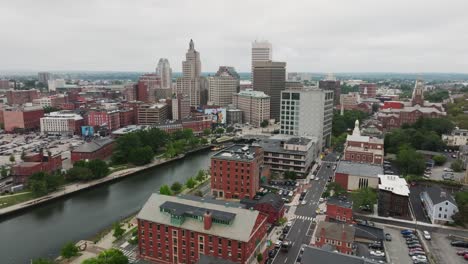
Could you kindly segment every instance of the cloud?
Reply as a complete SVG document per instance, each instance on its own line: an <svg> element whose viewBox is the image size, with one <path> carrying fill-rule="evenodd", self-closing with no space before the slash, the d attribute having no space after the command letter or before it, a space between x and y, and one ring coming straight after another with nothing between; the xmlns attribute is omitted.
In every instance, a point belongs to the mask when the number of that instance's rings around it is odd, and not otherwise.
<svg viewBox="0 0 468 264"><path fill-rule="evenodd" d="M337 72L381 71L404 72L468 72L468 33L466 35L468 2L464 0L437 1L433 0L319 0L315 1L243 0L234 1L210 0L135 1L129 0L84 0L80 1L62 0L17 0L0 2L2 13L0 17L0 46L1 70L91 70L152 71L160 57L168 58L174 71L180 71L190 37L194 39L196 48L201 54L203 71L216 71L219 65L230 65L241 71L250 71L250 43L256 39L268 39L273 45L273 59L287 62L288 71Z"/></svg>

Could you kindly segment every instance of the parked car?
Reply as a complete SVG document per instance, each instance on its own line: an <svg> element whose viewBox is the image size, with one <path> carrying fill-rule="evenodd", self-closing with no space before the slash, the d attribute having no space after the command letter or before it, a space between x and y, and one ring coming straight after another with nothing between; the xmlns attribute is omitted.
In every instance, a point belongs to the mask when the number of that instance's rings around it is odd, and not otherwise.
<svg viewBox="0 0 468 264"><path fill-rule="evenodd" d="M281 240L277 240L275 243L275 248L280 248L282 244L282 241Z"/></svg>
<svg viewBox="0 0 468 264"><path fill-rule="evenodd" d="M385 255L385 253L381 251L375 250L377 251L370 251L370 255L381 257L384 257Z"/></svg>
<svg viewBox="0 0 468 264"><path fill-rule="evenodd" d="M419 244L421 243L417 240L408 240L410 241L406 241L407 246L408 245Z"/></svg>
<svg viewBox="0 0 468 264"><path fill-rule="evenodd" d="M425 239L427 240L431 240L431 236L429 232L425 230L424 229L423 234Z"/></svg>
<svg viewBox="0 0 468 264"><path fill-rule="evenodd" d="M385 235L385 240L388 241L392 241L392 237L391 234L387 233Z"/></svg>
<svg viewBox="0 0 468 264"><path fill-rule="evenodd" d="M275 249L273 249L269 251L268 254L269 258L274 258L276 254L277 250Z"/></svg>
<svg viewBox="0 0 468 264"><path fill-rule="evenodd" d="M301 203L301 205L306 205L308 203L304 200L302 200Z"/></svg>
<svg viewBox="0 0 468 264"><path fill-rule="evenodd" d="M285 235L284 233L280 235L278 239L281 241L285 241L284 240L286 237L286 233Z"/></svg>
<svg viewBox="0 0 468 264"><path fill-rule="evenodd" d="M468 248L468 242L462 241L452 241L451 244L452 246L457 247L461 247Z"/></svg>
<svg viewBox="0 0 468 264"><path fill-rule="evenodd" d="M422 255L415 255L417 256L412 256L412 260L427 260L427 257Z"/></svg>
<svg viewBox="0 0 468 264"><path fill-rule="evenodd" d="M424 255L425 255L425 252L420 250L416 250L418 251L413 251L409 252L409 256Z"/></svg>
<svg viewBox="0 0 468 264"><path fill-rule="evenodd" d="M468 254L468 250L460 250L462 251L457 251L457 255L463 256L467 254Z"/></svg>
<svg viewBox="0 0 468 264"><path fill-rule="evenodd" d="M411 244L406 246L408 246L408 248L422 248L421 244Z"/></svg>
<svg viewBox="0 0 468 264"><path fill-rule="evenodd" d="M413 234L413 230L405 229L407 230L402 230L401 233L402 235L409 234Z"/></svg>

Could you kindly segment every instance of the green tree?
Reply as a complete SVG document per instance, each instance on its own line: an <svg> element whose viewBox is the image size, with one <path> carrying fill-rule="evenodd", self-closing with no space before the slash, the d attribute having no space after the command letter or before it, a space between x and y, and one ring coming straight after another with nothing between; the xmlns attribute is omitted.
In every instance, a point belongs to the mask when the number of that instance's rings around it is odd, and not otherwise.
<svg viewBox="0 0 468 264"><path fill-rule="evenodd" d="M292 180L296 180L297 176L296 172L292 171L285 171L284 174L285 178L288 179Z"/></svg>
<svg viewBox="0 0 468 264"><path fill-rule="evenodd" d="M54 264L54 261L48 259L42 258L38 258L40 259L36 259L32 260L31 264Z"/></svg>
<svg viewBox="0 0 468 264"><path fill-rule="evenodd" d="M142 165L150 163L153 159L154 155L154 153L151 147L150 146L147 146L143 147L139 147L131 150L129 154L128 161L135 165L139 166Z"/></svg>
<svg viewBox="0 0 468 264"><path fill-rule="evenodd" d="M90 169L93 175L93 178L102 178L108 175L109 173L109 169L107 163L101 160L97 159L93 160L92 160L87 163L87 168Z"/></svg>
<svg viewBox="0 0 468 264"><path fill-rule="evenodd" d="M129 263L128 259L120 250L113 248L109 249L101 252L97 257L88 259L82 262L82 264L127 264Z"/></svg>
<svg viewBox="0 0 468 264"><path fill-rule="evenodd" d="M269 124L269 121L267 120L263 120L260 125L261 125L262 128L266 128Z"/></svg>
<svg viewBox="0 0 468 264"><path fill-rule="evenodd" d="M169 186L167 185L162 185L160 188L159 193L163 195L172 195L172 192Z"/></svg>
<svg viewBox="0 0 468 264"><path fill-rule="evenodd" d="M174 182L171 186L171 190L175 193L177 194L178 193L181 191L183 186L182 185L182 184L176 181L177 182Z"/></svg>
<svg viewBox="0 0 468 264"><path fill-rule="evenodd" d="M84 167L74 166L74 167L68 170L66 175L66 179L69 181L87 181L92 179L93 178L93 174L91 170L88 168Z"/></svg>
<svg viewBox="0 0 468 264"><path fill-rule="evenodd" d="M463 171L463 162L459 159L456 160L451 163L451 170L452 168L455 172L459 172Z"/></svg>
<svg viewBox="0 0 468 264"><path fill-rule="evenodd" d="M70 242L68 242L62 247L61 252L61 256L66 259L69 259L73 257L78 256L79 249L78 248L74 243Z"/></svg>
<svg viewBox="0 0 468 264"><path fill-rule="evenodd" d="M117 222L113 226L113 236L116 238L120 238L125 232L125 230L123 229L121 224Z"/></svg>
<svg viewBox="0 0 468 264"><path fill-rule="evenodd" d="M217 134L223 134L225 131L223 128L219 127L215 130L216 135Z"/></svg>
<svg viewBox="0 0 468 264"><path fill-rule="evenodd" d="M465 225L463 224L468 223L468 192L466 191L455 192L455 200L457 204L459 211L452 217L455 222L460 225Z"/></svg>
<svg viewBox="0 0 468 264"><path fill-rule="evenodd" d="M187 180L186 185L187 187L191 189L194 188L195 184L196 186L196 181L192 178L194 177L191 177Z"/></svg>
<svg viewBox="0 0 468 264"><path fill-rule="evenodd" d="M332 138L331 143L333 147L334 151L342 153L344 149L344 145L346 141L348 134L346 133L344 133L337 137L336 137L332 135Z"/></svg>
<svg viewBox="0 0 468 264"><path fill-rule="evenodd" d="M60 108L49 106L45 106L43 107L44 113L49 113L58 111L62 110Z"/></svg>
<svg viewBox="0 0 468 264"><path fill-rule="evenodd" d="M262 263L263 259L263 254L262 253L258 253L257 257L257 261L258 263Z"/></svg>
<svg viewBox="0 0 468 264"><path fill-rule="evenodd" d="M0 174L1 178L4 178L8 176L8 171L4 165L2 165L0 170Z"/></svg>
<svg viewBox="0 0 468 264"><path fill-rule="evenodd" d="M202 169L200 169L197 174L196 176L196 180L199 182L201 182L205 179L206 175L205 171Z"/></svg>
<svg viewBox="0 0 468 264"><path fill-rule="evenodd" d="M33 180L29 180L28 183L29 188L34 196L37 197L43 196L47 194L48 193L47 186L45 181Z"/></svg>
<svg viewBox="0 0 468 264"><path fill-rule="evenodd" d="M346 190L339 184L335 182L332 182L327 185L327 190L331 195L331 191L333 191L333 196L338 196L342 195L346 193Z"/></svg>
<svg viewBox="0 0 468 264"><path fill-rule="evenodd" d="M447 159L446 156L442 155L435 155L432 159L434 160L435 164L436 165L440 166L444 164L445 163Z"/></svg>
<svg viewBox="0 0 468 264"><path fill-rule="evenodd" d="M210 129L207 128L203 130L203 134L206 136L207 136L211 134L211 129Z"/></svg>
<svg viewBox="0 0 468 264"><path fill-rule="evenodd" d="M377 191L371 188L362 188L352 193L353 203L353 208L356 210L360 208L361 206L370 207L372 211L373 209L373 205L376 204L377 200Z"/></svg>
<svg viewBox="0 0 468 264"><path fill-rule="evenodd" d="M402 174L405 176L409 174L421 175L423 173L426 166L424 157L419 153L412 148L407 145L402 145L400 149L397 154L397 158L396 160Z"/></svg>
<svg viewBox="0 0 468 264"><path fill-rule="evenodd" d="M13 163L15 162L15 156L12 154L11 153L9 160L12 164Z"/></svg>
<svg viewBox="0 0 468 264"><path fill-rule="evenodd" d="M200 143L204 145L208 144L208 140L205 138L201 138L200 141Z"/></svg>

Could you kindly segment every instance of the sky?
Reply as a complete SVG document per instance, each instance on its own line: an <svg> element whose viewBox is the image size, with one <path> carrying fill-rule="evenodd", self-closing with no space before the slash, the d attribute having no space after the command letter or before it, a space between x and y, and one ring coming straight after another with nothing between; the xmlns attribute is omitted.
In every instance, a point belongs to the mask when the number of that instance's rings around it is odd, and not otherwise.
<svg viewBox="0 0 468 264"><path fill-rule="evenodd" d="M200 52L203 72L216 71L220 65L234 66L240 73L250 71L252 40L269 40L273 46L273 60L287 62L287 71L314 72L451 72L468 73L468 0L462 0L234 0L45 0L1 0L0 5L0 71L153 71L160 57L168 58L174 72L180 72L190 38L195 41L195 49Z"/></svg>

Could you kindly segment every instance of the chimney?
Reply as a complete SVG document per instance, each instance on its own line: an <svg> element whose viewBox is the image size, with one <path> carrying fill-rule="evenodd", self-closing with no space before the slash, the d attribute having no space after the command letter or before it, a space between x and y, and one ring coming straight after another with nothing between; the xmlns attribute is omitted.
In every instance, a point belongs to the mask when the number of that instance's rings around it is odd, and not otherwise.
<svg viewBox="0 0 468 264"><path fill-rule="evenodd" d="M204 215L204 228L205 230L209 230L211 228L212 224L212 216L210 212L208 211L206 211Z"/></svg>

